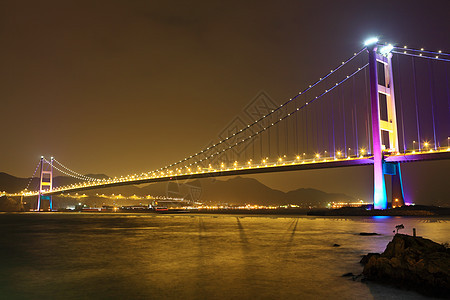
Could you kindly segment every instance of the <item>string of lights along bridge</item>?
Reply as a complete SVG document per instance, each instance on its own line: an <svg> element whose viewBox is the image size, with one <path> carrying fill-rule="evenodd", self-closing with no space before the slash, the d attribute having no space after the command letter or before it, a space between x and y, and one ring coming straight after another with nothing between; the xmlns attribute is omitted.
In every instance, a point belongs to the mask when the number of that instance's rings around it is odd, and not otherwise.
<svg viewBox="0 0 450 300"><path fill-rule="evenodd" d="M449 76L450 55L443 52L381 44L374 38L366 41L362 49L336 65L320 78L277 107L269 108L250 123L197 152L169 165L144 173L104 179L93 178L74 171L53 158L41 158L32 178L39 172L39 186L34 190L30 188L32 179L25 190L16 195L38 197L36 209L40 209L41 202L48 200L51 208L51 196L56 194L123 185L196 178L245 174L364 165L373 165L374 179L374 209L387 209L387 193L393 198L392 206L400 206L410 203L410 199L404 199L400 164L419 160L450 159L449 105L450 101ZM53 186L53 171L79 179L80 183L63 186ZM392 176L392 191L386 191L385 174Z"/></svg>

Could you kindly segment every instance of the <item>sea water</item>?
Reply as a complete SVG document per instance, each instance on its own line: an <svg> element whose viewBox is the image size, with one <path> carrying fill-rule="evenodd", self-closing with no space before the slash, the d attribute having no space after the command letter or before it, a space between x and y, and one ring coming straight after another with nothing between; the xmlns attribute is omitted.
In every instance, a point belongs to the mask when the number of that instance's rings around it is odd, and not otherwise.
<svg viewBox="0 0 450 300"><path fill-rule="evenodd" d="M415 227L418 235L443 243L450 241L450 218L384 217L318 217L296 216L230 215L198 215L192 214L174 215L95 213L27 213L7 214L0 214L0 299L367 299L427 299L415 292L402 290L373 283L365 283L341 276L346 273L360 274L363 268L359 263L361 256L370 252L382 252L392 237L396 225L403 224L405 228L399 232L410 234ZM377 232L376 236L361 236L359 232Z"/></svg>

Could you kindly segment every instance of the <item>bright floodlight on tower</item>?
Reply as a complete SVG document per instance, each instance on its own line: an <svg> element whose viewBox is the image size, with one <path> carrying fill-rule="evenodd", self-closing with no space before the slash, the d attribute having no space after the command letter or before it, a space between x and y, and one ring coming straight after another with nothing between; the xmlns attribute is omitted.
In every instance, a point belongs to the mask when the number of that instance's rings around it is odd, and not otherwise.
<svg viewBox="0 0 450 300"><path fill-rule="evenodd" d="M368 46L374 44L378 42L378 38L377 37L373 37L368 39L364 42L365 47L366 46Z"/></svg>
<svg viewBox="0 0 450 300"><path fill-rule="evenodd" d="M394 48L392 44L387 44L389 45L383 46L380 50L380 54L384 55L385 56L390 53L393 49Z"/></svg>

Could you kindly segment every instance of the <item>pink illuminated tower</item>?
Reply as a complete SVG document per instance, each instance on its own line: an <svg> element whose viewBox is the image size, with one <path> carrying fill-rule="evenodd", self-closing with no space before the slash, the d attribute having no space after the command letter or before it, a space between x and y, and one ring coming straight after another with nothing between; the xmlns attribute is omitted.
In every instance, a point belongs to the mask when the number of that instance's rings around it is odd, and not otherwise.
<svg viewBox="0 0 450 300"><path fill-rule="evenodd" d="M49 202L49 209L52 210L52 196L44 195L42 194L45 192L52 191L53 181L53 157L51 157L51 159L50 163L42 156L41 155L40 170L40 179L38 199L37 206L37 211L40 211L41 205L42 200L48 200Z"/></svg>
<svg viewBox="0 0 450 300"><path fill-rule="evenodd" d="M392 45L382 46L377 44L378 39L370 39L366 44L369 54L370 97L371 103L371 112L373 147L374 171L374 209L386 209L388 205L385 180L385 175L391 175L392 185L392 206L395 207L404 205L403 189L402 184L400 167L399 163L389 163L384 161L383 152L398 152L398 137L395 105L394 86L392 68L391 53Z"/></svg>

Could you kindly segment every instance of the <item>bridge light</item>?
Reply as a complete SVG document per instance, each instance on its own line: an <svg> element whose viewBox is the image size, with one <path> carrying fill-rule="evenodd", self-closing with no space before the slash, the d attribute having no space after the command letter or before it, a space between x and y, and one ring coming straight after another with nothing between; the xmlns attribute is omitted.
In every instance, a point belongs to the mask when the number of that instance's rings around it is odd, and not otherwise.
<svg viewBox="0 0 450 300"><path fill-rule="evenodd" d="M380 54L384 55L385 56L390 53L393 49L394 48L392 44L389 44L385 46L380 49Z"/></svg>
<svg viewBox="0 0 450 300"><path fill-rule="evenodd" d="M377 43L380 40L376 37L372 37L368 39L364 42L364 45L367 46Z"/></svg>

